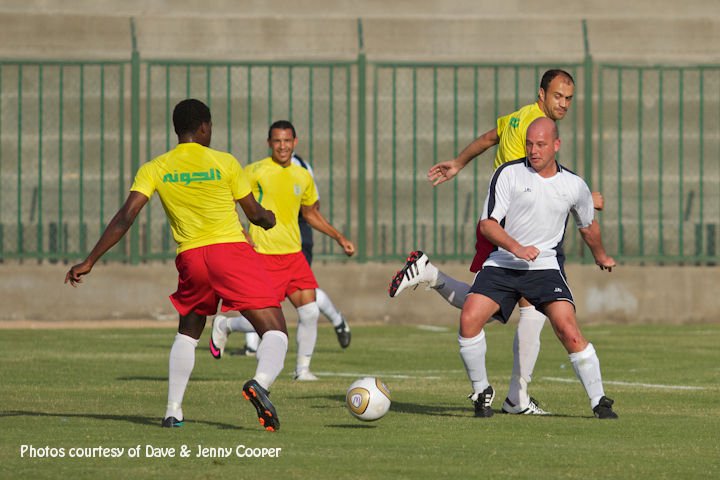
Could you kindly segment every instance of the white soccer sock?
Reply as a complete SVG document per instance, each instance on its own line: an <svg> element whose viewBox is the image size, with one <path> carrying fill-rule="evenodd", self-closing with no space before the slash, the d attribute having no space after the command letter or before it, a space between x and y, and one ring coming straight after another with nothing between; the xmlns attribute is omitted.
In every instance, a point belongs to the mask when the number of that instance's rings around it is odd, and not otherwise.
<svg viewBox="0 0 720 480"><path fill-rule="evenodd" d="M600 364L593 345L589 343L583 351L569 354L569 357L577 376L582 383L589 397L591 409L596 406L604 395L604 391L601 377Z"/></svg>
<svg viewBox="0 0 720 480"><path fill-rule="evenodd" d="M251 323L243 316L242 315L235 317L228 317L226 325L227 325L227 334L238 331L247 333L250 332L255 332L255 330Z"/></svg>
<svg viewBox="0 0 720 480"><path fill-rule="evenodd" d="M257 351L259 347L261 340L259 335L254 331L252 332L246 332L245 335L246 349L253 351Z"/></svg>
<svg viewBox="0 0 720 480"><path fill-rule="evenodd" d="M179 420L183 420L184 418L181 406L186 388L194 366L195 356L195 349L199 341L183 334L177 333L172 346L169 359L168 398L166 413L164 419L172 416Z"/></svg>
<svg viewBox="0 0 720 480"><path fill-rule="evenodd" d="M316 302L311 302L297 308L298 315L297 342L297 365L296 372L303 370L309 369L310 362L316 342L317 336L317 325L320 311Z"/></svg>
<svg viewBox="0 0 720 480"><path fill-rule="evenodd" d="M451 277L436 269L437 271L434 284L431 281L431 287L437 291L445 300L453 306L459 309L462 309L471 286L466 283L461 282Z"/></svg>
<svg viewBox="0 0 720 480"><path fill-rule="evenodd" d="M520 318L513 345L514 360L511 380L507 397L512 404L521 408L526 408L529 404L530 400L528 389L540 349L540 334L545 322L545 315L537 310L532 306L520 307Z"/></svg>
<svg viewBox="0 0 720 480"><path fill-rule="evenodd" d="M334 327L340 326L343 322L343 318L341 314L334 305L326 293L317 287L316 292L316 302L321 313L331 322Z"/></svg>
<svg viewBox="0 0 720 480"><path fill-rule="evenodd" d="M265 332L257 349L257 366L254 378L265 390L269 390L283 368L284 362L288 347L288 338L286 334L276 329Z"/></svg>
<svg viewBox="0 0 720 480"><path fill-rule="evenodd" d="M472 385L474 393L479 393L484 391L489 385L485 363L485 357L487 349L484 329L479 334L471 338L464 338L458 334L458 341L460 348L460 355L463 361L467 373Z"/></svg>

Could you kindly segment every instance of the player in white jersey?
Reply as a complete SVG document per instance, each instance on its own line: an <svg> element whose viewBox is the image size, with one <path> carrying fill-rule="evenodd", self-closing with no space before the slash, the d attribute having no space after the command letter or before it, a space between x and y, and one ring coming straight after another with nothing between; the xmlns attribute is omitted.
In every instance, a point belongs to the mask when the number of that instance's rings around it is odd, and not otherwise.
<svg viewBox="0 0 720 480"><path fill-rule="evenodd" d="M571 363L590 400L590 406L597 419L613 419L618 417L612 409L613 401L605 396L598 357L592 345L583 336L577 324L572 294L561 271L556 254L563 237L567 218L572 213L583 239L590 249L597 264L601 269L610 271L616 264L607 254L602 244L599 225L595 220L591 192L583 180L557 163L555 158L560 146L556 124L548 118L538 118L527 129L527 158L502 165L497 169L491 181L480 224L482 234L496 247L477 274L461 312L459 341L460 353L473 389L471 396L477 417L493 416L492 403L495 393L488 380L485 366L486 342L483 327L494 316L506 323L519 298L525 298L548 317L558 338L568 352Z"/></svg>
<svg viewBox="0 0 720 480"><path fill-rule="evenodd" d="M214 337L220 344L225 336L233 332L245 332L245 346L242 353L253 356L259 346L260 338L250 323L242 316L231 317L219 314L215 318L213 323ZM346 348L351 344L351 332L347 321L342 314L335 306L324 290L316 288L316 300L319 310L332 324L341 347ZM302 243L302 252L309 264L312 265L313 253L313 238L312 229L301 214L298 219ZM314 172L312 166L293 152L292 163L306 169L314 179Z"/></svg>

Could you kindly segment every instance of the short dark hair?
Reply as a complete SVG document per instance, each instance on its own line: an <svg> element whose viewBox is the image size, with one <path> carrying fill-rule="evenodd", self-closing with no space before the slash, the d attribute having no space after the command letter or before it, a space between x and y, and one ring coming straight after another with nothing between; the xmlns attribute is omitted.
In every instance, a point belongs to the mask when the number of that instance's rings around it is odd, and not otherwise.
<svg viewBox="0 0 720 480"><path fill-rule="evenodd" d="M556 77L560 76L564 77L573 85L575 85L574 79L567 71L560 69L552 69L546 71L541 78L540 87L542 90L547 91L549 85Z"/></svg>
<svg viewBox="0 0 720 480"><path fill-rule="evenodd" d="M296 132L295 128L291 122L286 120L280 120L273 122L268 131L268 141L271 137L271 131L274 129L281 129L283 130L288 129L292 131L293 138L297 138L296 136Z"/></svg>
<svg viewBox="0 0 720 480"><path fill-rule="evenodd" d="M199 100L190 98L180 101L175 107L173 113L173 123L176 134L179 135L194 133L198 130L201 124L211 122L211 115L209 107Z"/></svg>

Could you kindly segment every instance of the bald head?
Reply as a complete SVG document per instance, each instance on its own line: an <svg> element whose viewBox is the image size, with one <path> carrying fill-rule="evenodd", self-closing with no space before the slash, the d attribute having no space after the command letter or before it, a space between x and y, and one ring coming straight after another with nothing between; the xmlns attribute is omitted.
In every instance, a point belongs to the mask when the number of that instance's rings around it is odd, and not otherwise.
<svg viewBox="0 0 720 480"><path fill-rule="evenodd" d="M534 120L530 125L527 130L527 136L534 135L542 134L550 140L555 140L559 138L559 135L556 123L552 120L546 117L541 117Z"/></svg>
<svg viewBox="0 0 720 480"><path fill-rule="evenodd" d="M535 170L541 175L547 177L553 176L557 172L555 158L560 146L557 127L554 121L544 116L533 121L527 129L526 138L526 145L527 159Z"/></svg>

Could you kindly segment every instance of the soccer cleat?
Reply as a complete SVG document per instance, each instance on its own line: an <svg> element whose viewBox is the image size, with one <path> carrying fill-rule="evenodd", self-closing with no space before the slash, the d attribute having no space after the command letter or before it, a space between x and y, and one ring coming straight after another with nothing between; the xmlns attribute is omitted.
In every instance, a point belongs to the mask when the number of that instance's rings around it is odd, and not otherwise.
<svg viewBox="0 0 720 480"><path fill-rule="evenodd" d="M409 287L416 287L422 284L430 285L434 279L430 278L430 273L427 268L430 263L429 258L421 251L417 250L410 253L407 259L405 266L399 271L395 275L391 281L388 291L390 297L393 298Z"/></svg>
<svg viewBox="0 0 720 480"><path fill-rule="evenodd" d="M539 407L539 402L530 396L530 402L528 406L524 409L520 407L516 406L507 398L505 400L502 407L502 412L508 414L535 415L550 415L550 412L548 412Z"/></svg>
<svg viewBox="0 0 720 480"><path fill-rule="evenodd" d="M256 357L257 353L257 350L250 347L251 346L245 345L242 350L242 355L250 357Z"/></svg>
<svg viewBox="0 0 720 480"><path fill-rule="evenodd" d="M179 420L176 418L172 416L163 419L161 427L165 428L173 428L182 427L184 424L184 420Z"/></svg>
<svg viewBox="0 0 720 480"><path fill-rule="evenodd" d="M302 369L304 370L296 371L296 372L294 376L294 380L299 381L317 381L318 377L313 374L309 369Z"/></svg>
<svg viewBox="0 0 720 480"><path fill-rule="evenodd" d="M599 419L617 419L618 415L612 410L613 400L603 395L598 403L593 409L594 416Z"/></svg>
<svg viewBox="0 0 720 480"><path fill-rule="evenodd" d="M251 402L256 409L259 423L268 431L277 431L280 427L280 423L275 409L269 398L269 392L259 385L257 381L251 378L243 387L242 394L245 399Z"/></svg>
<svg viewBox="0 0 720 480"><path fill-rule="evenodd" d="M494 412L491 407L493 401L495 396L495 392L492 386L488 386L483 392L472 394L467 397L473 402L475 410L475 417L489 417L493 416Z"/></svg>
<svg viewBox="0 0 720 480"><path fill-rule="evenodd" d="M211 355L216 359L221 359L223 353L228 339L227 334L223 328L219 327L223 317L218 316L217 315L213 321L213 325L209 345Z"/></svg>
<svg viewBox="0 0 720 480"><path fill-rule="evenodd" d="M344 317L342 317L342 322L339 326L335 327L335 332L337 336L338 341L340 345L343 349L349 347L351 340L351 335L350 328L346 321Z"/></svg>

